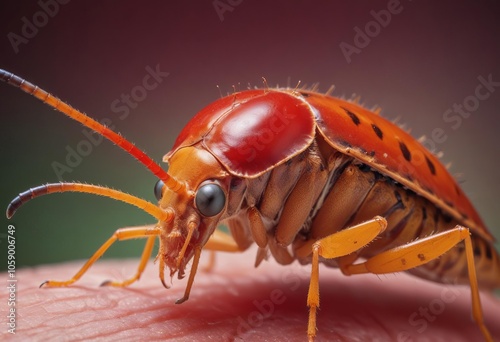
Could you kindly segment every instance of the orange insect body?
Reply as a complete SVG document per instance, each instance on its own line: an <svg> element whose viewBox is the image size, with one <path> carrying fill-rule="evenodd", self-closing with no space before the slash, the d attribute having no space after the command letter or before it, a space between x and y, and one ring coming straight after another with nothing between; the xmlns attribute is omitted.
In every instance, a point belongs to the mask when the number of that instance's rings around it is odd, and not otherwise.
<svg viewBox="0 0 500 342"><path fill-rule="evenodd" d="M488 289L500 287L500 259L492 244L493 239L464 193L439 160L399 127L354 103L305 90L279 89L249 90L220 99L200 111L181 132L172 149L163 159L170 164L169 174L141 151L122 137L32 84L8 72L0 70L0 79L24 90L106 137L136 158L161 179L154 190L159 202L157 207L151 203L109 188L75 183L49 184L28 190L14 199L6 210L9 218L26 201L47 193L70 191L88 192L106 196L138 206L158 219L158 224L117 230L72 278L66 281L46 281L46 286L66 286L75 282L115 241L136 238L147 238L137 274L122 282L107 281L106 285L125 286L139 279L151 254L155 239L160 238L158 261L160 277L164 285L164 270L168 267L171 276L183 277L189 260L193 261L185 294L178 304L188 299L202 250L237 252L245 250L254 242L259 246L256 264L267 258L269 252L281 265L293 262L313 263L307 304L310 308L308 334L311 341L316 333L316 312L319 305L319 262L338 267L346 274L372 273L379 274L406 271L439 282L469 282L471 287L473 316L487 341L493 341L483 321L478 286ZM215 230L222 221L228 225L231 235ZM465 248L450 250L463 241ZM476 272L475 261L481 266Z"/></svg>

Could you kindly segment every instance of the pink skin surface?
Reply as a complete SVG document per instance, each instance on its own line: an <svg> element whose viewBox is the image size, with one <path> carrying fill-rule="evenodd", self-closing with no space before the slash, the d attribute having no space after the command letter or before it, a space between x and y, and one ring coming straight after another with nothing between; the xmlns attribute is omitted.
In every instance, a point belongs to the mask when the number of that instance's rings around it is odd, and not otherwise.
<svg viewBox="0 0 500 342"><path fill-rule="evenodd" d="M71 276L83 263L75 262L21 269L17 270L16 314L16 334L8 334L4 325L0 334L0 340L25 341L79 340L138 341L307 341L306 333L308 312L306 304L310 267L296 264L282 266L271 260L253 269L255 249L239 254L218 253L215 268L210 272L198 271L189 300L179 306L173 303L182 296L187 280L173 279L172 286L168 291L159 282L157 267L150 262L141 280L126 288L98 287L103 280L124 279L135 272L139 260L100 261L73 286L65 288L37 288L46 279L62 280ZM343 276L339 270L320 267L320 288L321 304L318 316L318 332L316 341L482 341L482 336L471 318L469 289L465 286L446 286L429 282L404 274L377 276L373 275ZM482 293L482 302L487 325L495 340L500 340L500 301L489 294ZM7 304L1 305L1 315L5 321ZM206 253L200 264L202 269L208 262Z"/></svg>

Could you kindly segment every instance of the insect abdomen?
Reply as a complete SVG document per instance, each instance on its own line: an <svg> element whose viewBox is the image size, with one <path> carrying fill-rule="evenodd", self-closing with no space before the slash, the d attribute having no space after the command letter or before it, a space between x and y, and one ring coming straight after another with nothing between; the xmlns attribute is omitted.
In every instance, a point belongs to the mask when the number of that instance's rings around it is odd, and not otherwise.
<svg viewBox="0 0 500 342"><path fill-rule="evenodd" d="M238 214L229 221L229 227L239 244L249 246L253 240L250 231L250 225L245 212L251 207L257 208L262 216L268 235L265 247L261 241L259 246L268 249L276 260L282 264L288 264L295 260L294 250L298 249L307 241L316 240L370 219L378 215L385 217L389 223L386 231L376 240L358 252L359 257L368 258L390 248L403 245L417 239L450 229L461 223L455 220L427 200L355 159L326 146L320 139L316 139L306 151L257 178L246 180L246 188L238 192L242 198ZM455 248L447 254L420 267L411 271L411 273L430 280L448 283L468 283L467 268L463 249ZM485 288L500 287L500 264L493 246L478 235L473 235L474 252L482 259L477 271L480 286ZM310 197L302 195L297 205L297 198L292 198L305 177L312 178L308 182ZM289 229L292 221L283 222L291 215L302 218L294 229ZM323 260L326 265L337 267L337 260ZM310 257L297 259L304 264L310 263ZM313 178L307 175L312 173L317 173ZM262 254L257 258L263 258Z"/></svg>
<svg viewBox="0 0 500 342"><path fill-rule="evenodd" d="M375 241L358 252L359 257L368 258L378 254L384 250L403 245L420 238L451 229L460 223L448 216L426 199L403 187L389 178L385 177L353 159L342 171L333 185L321 208L313 219L310 230L303 236L307 239L317 239L370 219L377 215L385 217L389 223L385 232ZM464 247L460 245L441 257L409 271L414 274L433 281L445 283L469 283ZM476 260L479 285L484 288L500 287L500 263L493 246L478 235L473 235L472 239ZM332 266L337 266L335 261L324 261Z"/></svg>

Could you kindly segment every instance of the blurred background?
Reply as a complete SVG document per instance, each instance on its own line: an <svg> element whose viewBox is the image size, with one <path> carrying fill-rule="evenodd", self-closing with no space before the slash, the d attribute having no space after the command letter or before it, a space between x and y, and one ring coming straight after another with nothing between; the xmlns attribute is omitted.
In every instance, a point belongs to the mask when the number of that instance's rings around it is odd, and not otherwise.
<svg viewBox="0 0 500 342"><path fill-rule="evenodd" d="M487 99L478 99L475 93L481 77L500 83L500 27L498 2L492 1L357 1L252 1L246 0L194 1L125 1L119 2L42 0L38 1L3 1L0 5L0 67L24 77L98 120L107 119L115 129L159 162L171 147L179 131L201 108L220 97L217 84L224 94L251 86L261 86L263 76L270 85L289 85L318 83L324 92L334 83L336 96L359 94L366 106L381 105L383 116L406 124L414 136L427 135L437 151L444 151L443 163L453 162L451 169L496 238L500 238L500 217L498 210L500 155L500 86L491 84ZM0 208L5 208L18 193L38 185L61 180L106 185L154 202L153 189L156 178L131 157L107 141L94 144L80 125L17 89L0 83L1 171ZM104 198L84 194L64 193L40 198L26 205L10 220L3 218L0 233L1 254L6 255L6 234L9 223L16 227L16 258L18 267L88 258L117 228L155 222L152 218L133 207ZM104 257L139 257L143 241L128 241L114 245ZM163 73L154 89L145 89L142 82L150 70L157 68ZM456 109L465 103L470 114L464 119ZM75 150L81 157L76 159L66 160ZM6 262L1 261L0 269L6 269ZM442 133L432 138L435 130Z"/></svg>

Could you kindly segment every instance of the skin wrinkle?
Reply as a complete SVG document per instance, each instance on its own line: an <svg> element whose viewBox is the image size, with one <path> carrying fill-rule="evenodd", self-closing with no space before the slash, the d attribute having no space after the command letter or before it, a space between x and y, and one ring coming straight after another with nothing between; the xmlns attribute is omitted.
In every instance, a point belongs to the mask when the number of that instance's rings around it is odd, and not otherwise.
<svg viewBox="0 0 500 342"><path fill-rule="evenodd" d="M397 336L387 328L387 324L383 321L378 318L378 316L372 313L370 313L370 319L374 321L387 335L387 340L390 337L397 339Z"/></svg>
<svg viewBox="0 0 500 342"><path fill-rule="evenodd" d="M37 288L45 279L63 279L77 270L82 261L29 269L18 269L17 316L18 330L11 340L21 341L27 338L34 340L94 340L103 339L115 341L152 340L167 340L186 341L216 339L255 341L306 340L307 314L306 300L310 267L297 265L281 266L272 261L264 262L258 269L252 268L256 249L240 254L228 254L218 253L215 267L212 273L201 272L197 274L190 299L179 306L173 303L182 296L187 280L174 280L171 290L165 290L158 279L157 268L150 262L141 280L127 288L97 287L103 280L112 279L116 269L125 270L119 273L125 278L135 272L138 260L100 261L75 285L67 288ZM320 305L317 342L330 340L337 336L339 341L346 340L380 341L389 337L395 338L402 329L413 333L414 340L425 337L434 342L446 337L456 341L481 340L481 334L470 318L470 298L468 287L449 287L459 291L455 301L445 304L445 310L420 334L408 322L409 316L441 295L444 285L436 284L407 275L377 277L372 275L345 277L337 270L320 266ZM286 299L280 304L274 305L273 313L258 326L238 330L242 321L247 322L250 314L258 311L254 302L264 305L274 290L279 290ZM486 322L496 340L500 337L500 328L494 318L500 316L500 305L498 300L482 293ZM202 268L208 259L203 259L200 264ZM57 310L46 310L54 304Z"/></svg>

